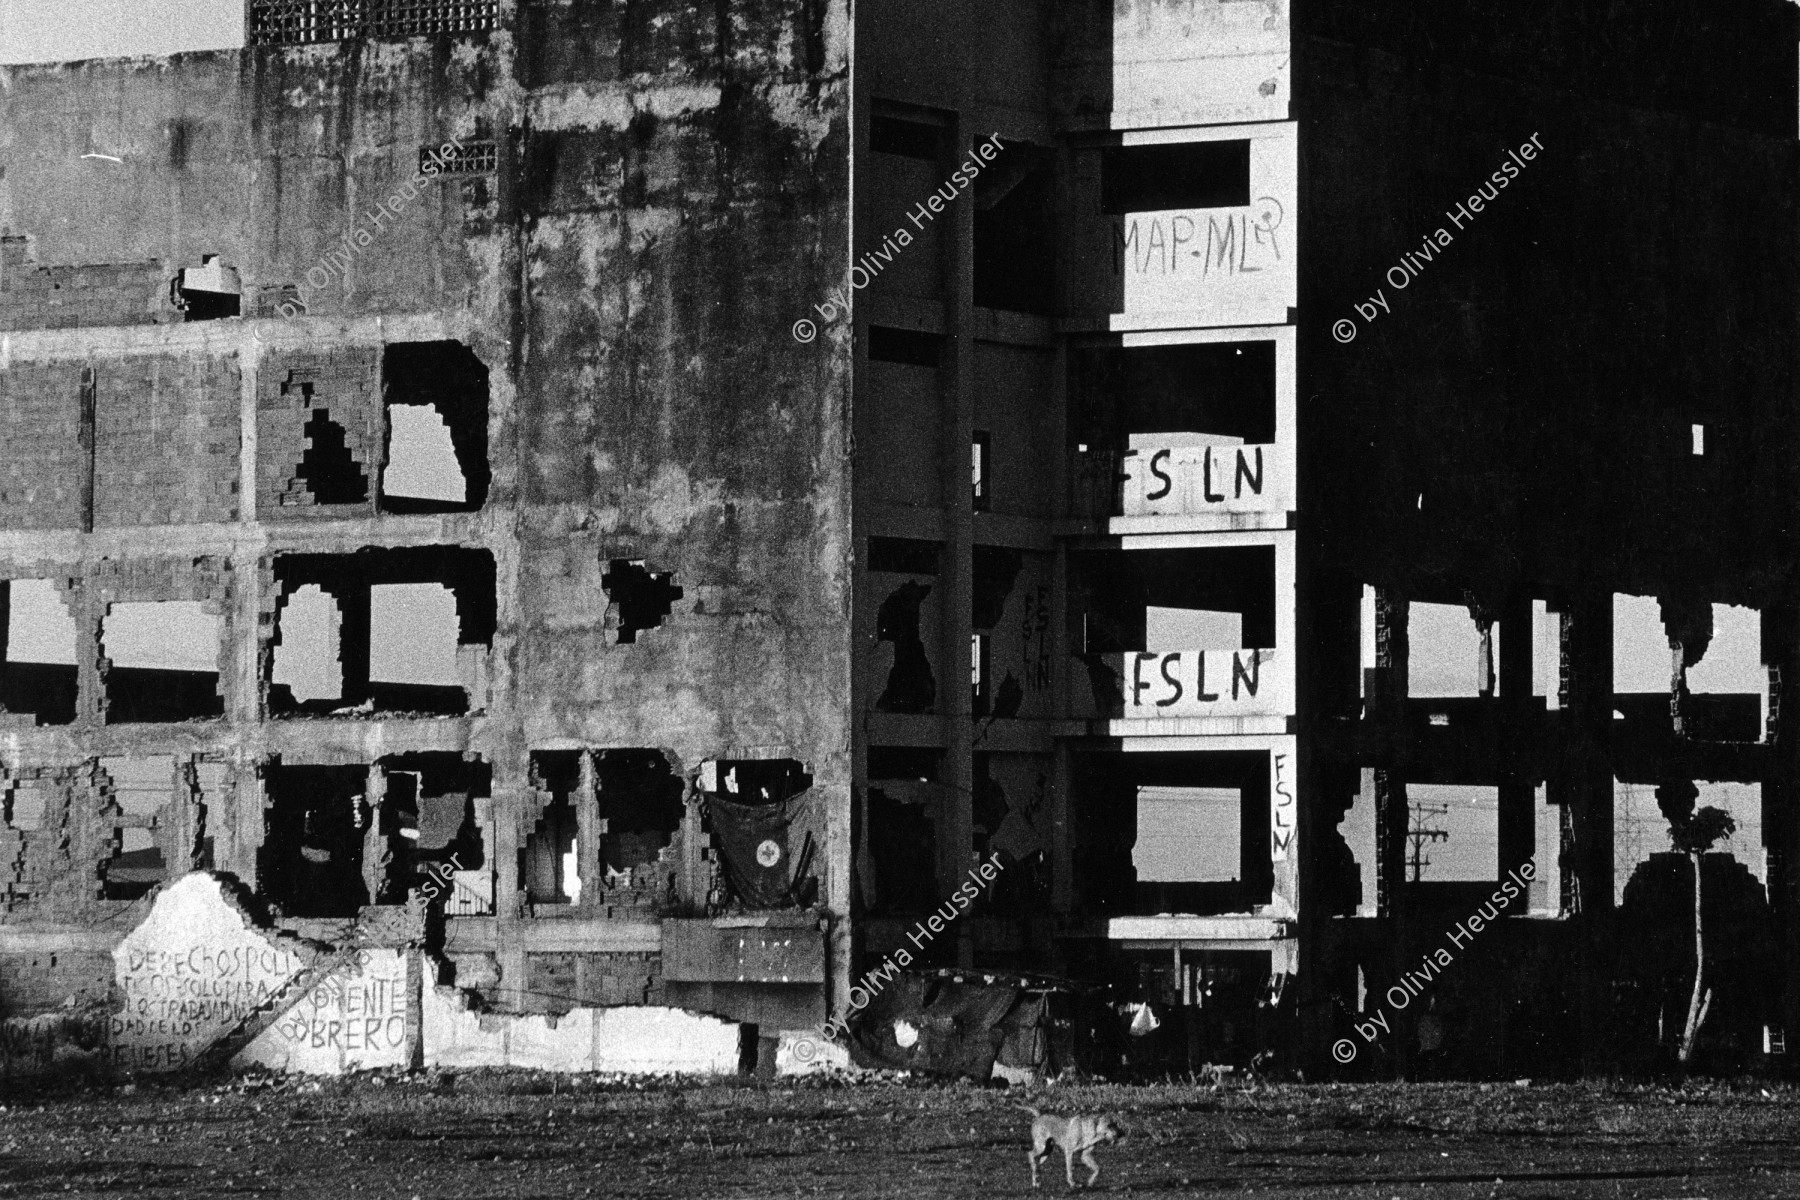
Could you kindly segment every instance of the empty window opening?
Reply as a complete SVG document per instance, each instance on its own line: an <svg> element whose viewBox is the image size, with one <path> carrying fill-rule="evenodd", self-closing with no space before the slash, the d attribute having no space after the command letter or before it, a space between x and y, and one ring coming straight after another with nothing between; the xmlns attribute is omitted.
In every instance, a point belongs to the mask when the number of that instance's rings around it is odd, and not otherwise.
<svg viewBox="0 0 1800 1200"><path fill-rule="evenodd" d="M1233 788L1141 786L1137 790L1137 839L1133 849L1133 865L1140 883L1197 882L1233 882L1239 879L1241 864L1241 792Z"/></svg>
<svg viewBox="0 0 1800 1200"><path fill-rule="evenodd" d="M935 163L939 160L942 126L888 115L872 114L870 122L870 147L873 152L915 159Z"/></svg>
<svg viewBox="0 0 1800 1200"><path fill-rule="evenodd" d="M1084 430L1076 436L1120 451L1147 447L1185 436L1187 444L1266 445L1276 442L1276 345L1268 339L1238 343L1211 343L1083 350L1071 355L1071 384Z"/></svg>
<svg viewBox="0 0 1800 1200"><path fill-rule="evenodd" d="M297 470L297 479L304 484L314 500L320 504L356 504L368 500L368 479L351 454L343 427L331 419L328 408L315 408L310 413L303 429L307 445Z"/></svg>
<svg viewBox="0 0 1800 1200"><path fill-rule="evenodd" d="M0 675L0 707L7 713L32 715L38 725L67 724L74 720L77 700L76 623L56 586L50 580L17 580L0 583L0 610L4 611L5 641L0 650L5 665Z"/></svg>
<svg viewBox="0 0 1800 1200"><path fill-rule="evenodd" d="M974 431L971 444L971 459L973 507L975 511L988 511L992 505L989 489L989 456L991 440L988 431Z"/></svg>
<svg viewBox="0 0 1800 1200"><path fill-rule="evenodd" d="M608 888L627 882L634 868L656 862L664 849L671 846L685 812L685 785L661 753L653 750L622 749L600 751L596 757L595 776L598 803L601 864Z"/></svg>
<svg viewBox="0 0 1800 1200"><path fill-rule="evenodd" d="M103 890L105 899L135 900L169 877L170 871L163 847L174 834L175 762L169 755L144 757L108 757L98 760L104 776L102 786L107 799L106 812L113 825L112 856L102 864Z"/></svg>
<svg viewBox="0 0 1800 1200"><path fill-rule="evenodd" d="M456 341L390 344L383 353L382 376L389 426L387 463L382 475L380 502L384 512L425 513L477 510L485 503L491 477L488 459L489 370L467 347Z"/></svg>
<svg viewBox="0 0 1800 1200"><path fill-rule="evenodd" d="M1691 428L1691 453L1695 456L1703 456L1705 452L1705 433L1706 427L1702 424L1693 424Z"/></svg>
<svg viewBox="0 0 1800 1200"><path fill-rule="evenodd" d="M184 320L191 322L236 317L240 312L241 286L238 271L223 264L217 255L204 255L201 267L180 270L170 291L173 304L184 313Z"/></svg>
<svg viewBox="0 0 1800 1200"><path fill-rule="evenodd" d="M1269 783L1271 762L1266 752L1184 753L1151 756L1091 755L1079 766L1082 824L1089 825L1092 854L1086 867L1096 900L1111 896L1120 908L1140 915L1245 913L1270 902L1273 892ZM1120 822L1115 814L1122 811L1133 815ZM1104 824L1104 833L1093 828L1094 821Z"/></svg>
<svg viewBox="0 0 1800 1200"><path fill-rule="evenodd" d="M1045 250L1054 243L1055 190L1052 153L1048 148L1016 142L1006 144L974 183L973 302L979 307L1047 314L1054 306L1054 256Z"/></svg>
<svg viewBox="0 0 1800 1200"><path fill-rule="evenodd" d="M1408 695L1423 698L1450 698L1492 695L1494 691L1494 670L1498 660L1499 624L1491 624L1485 646L1482 631L1465 606L1413 602L1409 607L1408 630Z"/></svg>
<svg viewBox="0 0 1800 1200"><path fill-rule="evenodd" d="M1712 608L1712 635L1702 657L1686 670L1686 685L1690 693L1760 695L1766 690L1767 673L1762 663L1761 616L1757 610L1738 606L1715 604Z"/></svg>
<svg viewBox="0 0 1800 1200"><path fill-rule="evenodd" d="M938 334L893 327L870 325L868 329L868 356L871 361L883 362L936 369L940 366L943 337Z"/></svg>
<svg viewBox="0 0 1800 1200"><path fill-rule="evenodd" d="M1146 611L1145 651L1160 654L1192 649L1234 649L1243 647L1243 616L1241 612L1147 606Z"/></svg>
<svg viewBox="0 0 1800 1200"><path fill-rule="evenodd" d="M1250 143L1247 139L1107 148L1102 153L1101 210L1110 215L1176 210L1247 206L1250 202Z"/></svg>
<svg viewBox="0 0 1800 1200"><path fill-rule="evenodd" d="M1413 783L1406 784L1409 810L1405 847L1405 880L1424 883L1492 881L1498 877L1499 848L1498 843L1499 802L1497 789L1490 787Z"/></svg>
<svg viewBox="0 0 1800 1200"><path fill-rule="evenodd" d="M1276 649L1275 550L1271 545L1228 548L1122 552L1102 551L1072 557L1084 613L1085 654L1151 652L1152 614L1162 653L1183 650ZM1208 644L1180 646L1168 645L1170 640L1192 636ZM1236 644L1224 644L1235 629Z"/></svg>
<svg viewBox="0 0 1800 1200"><path fill-rule="evenodd" d="M265 771L265 834L258 856L259 893L285 915L300 917L351 917L371 901L361 870L370 814L366 798L368 770L364 765L318 766L271 764Z"/></svg>
<svg viewBox="0 0 1800 1200"><path fill-rule="evenodd" d="M413 891L439 879L429 899L450 905L450 885L463 871L475 876L486 864L486 849L477 806L491 795L491 771L485 762L449 752L422 752L381 759L385 782L378 835L391 865L381 885L376 903L404 903Z"/></svg>
<svg viewBox="0 0 1800 1200"><path fill-rule="evenodd" d="M222 716L224 711L218 666L221 646L220 618L199 601L112 603L103 619L102 632L107 723L169 722Z"/></svg>
<svg viewBox="0 0 1800 1200"><path fill-rule="evenodd" d="M1672 853L1670 826L1653 784L1614 780L1614 903L1623 903L1625 891L1636 872L1656 855ZM1734 834L1717 842L1710 853L1729 854L1760 882L1767 882L1767 867L1763 841L1761 784L1752 783L1696 781L1693 808L1716 807L1731 815L1736 825Z"/></svg>
<svg viewBox="0 0 1800 1200"><path fill-rule="evenodd" d="M883 711L911 713L932 712L936 696L936 683L921 635L922 605L933 589L931 585L908 579L883 600L877 614L876 640L893 644L893 660L884 689L876 701L876 708Z"/></svg>
<svg viewBox="0 0 1800 1200"><path fill-rule="evenodd" d="M551 751L531 753L531 781L543 802L540 816L527 836L520 853L520 880L528 902L537 905L571 905L579 903L582 890L579 865L579 817L575 803L581 788L581 751Z"/></svg>
<svg viewBox="0 0 1800 1200"><path fill-rule="evenodd" d="M343 670L341 659L342 616L333 597L316 585L305 585L286 598L279 611L272 672L271 705L279 710L335 708L342 702Z"/></svg>
<svg viewBox="0 0 1800 1200"><path fill-rule="evenodd" d="M699 782L702 791L723 796L739 803L761 805L781 803L800 795L812 786L813 778L802 763L794 759L740 760L711 760L702 764Z"/></svg>
<svg viewBox="0 0 1800 1200"><path fill-rule="evenodd" d="M451 546L430 546L335 555L287 555L275 559L274 574L278 586L274 648L266 681L269 711L276 716L303 713L355 716L375 712L451 716L482 710L487 700L488 656L496 622L494 562L490 552Z"/></svg>
<svg viewBox="0 0 1800 1200"><path fill-rule="evenodd" d="M447 425L433 408L414 405L390 405L388 409L389 431L386 465L382 477L383 498L407 498L440 502L460 506L466 502L467 491Z"/></svg>
<svg viewBox="0 0 1800 1200"><path fill-rule="evenodd" d="M458 642L458 616L455 596L448 588L436 583L378 585L370 588L369 677L371 692L381 694L383 707L402 710L438 712L459 710L466 702Z"/></svg>
<svg viewBox="0 0 1800 1200"><path fill-rule="evenodd" d="M1546 601L1532 601L1533 659L1533 694L1544 697L1547 708L1554 710L1560 708L1561 655L1560 614L1550 611Z"/></svg>
<svg viewBox="0 0 1800 1200"><path fill-rule="evenodd" d="M1614 599L1613 674L1614 693L1668 695L1671 679L1671 649L1656 597L1616 594Z"/></svg>
<svg viewBox="0 0 1800 1200"><path fill-rule="evenodd" d="M875 572L936 576L941 546L937 542L913 539L873 537L868 540L868 570Z"/></svg>
<svg viewBox="0 0 1800 1200"><path fill-rule="evenodd" d="M673 572L651 573L643 560L613 559L602 577L602 587L612 602L609 608L609 625L616 630L616 644L635 644L639 632L659 627L672 610L674 602L683 598L684 590L672 584Z"/></svg>

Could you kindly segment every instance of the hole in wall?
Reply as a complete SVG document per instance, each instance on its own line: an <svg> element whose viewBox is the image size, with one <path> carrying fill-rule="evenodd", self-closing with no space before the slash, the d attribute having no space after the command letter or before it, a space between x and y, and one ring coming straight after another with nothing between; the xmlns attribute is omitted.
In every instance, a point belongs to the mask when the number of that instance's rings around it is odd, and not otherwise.
<svg viewBox="0 0 1800 1200"><path fill-rule="evenodd" d="M566 905L579 903L583 885L579 872L579 817L576 804L581 785L581 751L541 751L530 754L531 783L545 803L520 852L519 877L528 902L540 905Z"/></svg>
<svg viewBox="0 0 1800 1200"><path fill-rule="evenodd" d="M600 750L595 765L599 817L605 828L600 838L601 864L610 887L636 867L656 861L663 849L671 845L685 811L683 800L685 785L661 752L644 749Z"/></svg>
<svg viewBox="0 0 1800 1200"><path fill-rule="evenodd" d="M271 707L284 710L310 706L314 709L337 707L343 692L343 669L341 659L342 615L333 597L317 585L307 584L285 598L279 612L271 680Z"/></svg>
<svg viewBox="0 0 1800 1200"><path fill-rule="evenodd" d="M390 344L383 352L382 376L388 428L387 454L381 478L381 509L393 513L429 513L479 510L485 502L491 478L488 457L489 370L469 348L455 341Z"/></svg>
<svg viewBox="0 0 1800 1200"><path fill-rule="evenodd" d="M241 285L238 271L223 264L218 255L204 255L201 267L181 269L171 285L171 302L182 311L186 322L213 320L239 316L240 311Z"/></svg>
<svg viewBox="0 0 1800 1200"><path fill-rule="evenodd" d="M603 589L611 601L612 615L616 615L616 644L634 644L640 632L659 627L672 610L673 603L684 596L683 589L672 584L673 572L651 573L643 560L612 559L601 580Z"/></svg>
<svg viewBox="0 0 1800 1200"><path fill-rule="evenodd" d="M455 597L447 587L437 583L376 585L370 588L369 680L376 707L402 711L462 713L467 708L467 694L462 684L458 653L459 622Z"/></svg>
<svg viewBox="0 0 1800 1200"><path fill-rule="evenodd" d="M74 721L77 701L77 628L72 614L52 581L38 579L0 582L0 600L5 612L4 670L0 674L0 705L7 713L32 715L38 725L68 724Z"/></svg>
<svg viewBox="0 0 1800 1200"><path fill-rule="evenodd" d="M102 619L102 651L108 663L105 672L106 723L173 722L222 716L225 708L219 691L220 619L200 601L114 602Z"/></svg>
<svg viewBox="0 0 1800 1200"><path fill-rule="evenodd" d="M369 817L366 801L367 767L360 765L286 765L276 762L265 767L264 781L267 803L263 844L258 851L259 893L288 916L321 917L350 917L371 901L362 874L365 831Z"/></svg>
<svg viewBox="0 0 1800 1200"><path fill-rule="evenodd" d="M269 710L274 715L319 714L354 716L377 712L453 716L479 710L486 705L488 656L496 622L494 561L490 552L454 546L431 546L400 549L367 549L346 555L284 555L273 564L279 599L267 687Z"/></svg>
<svg viewBox="0 0 1800 1200"><path fill-rule="evenodd" d="M492 908L488 895L469 896L469 880L482 878L488 858L480 804L491 796L491 770L488 763L452 752L420 752L381 759L385 782L378 835L385 848L388 863L376 902L387 904L405 902L411 892L438 878L434 899L441 895L448 910Z"/></svg>
<svg viewBox="0 0 1800 1200"><path fill-rule="evenodd" d="M171 876L163 841L172 831L165 828L175 815L175 761L171 756L101 757L99 764L104 776L102 785L110 802L107 808L113 822L113 856L102 865L103 897L112 900L135 900Z"/></svg>
<svg viewBox="0 0 1800 1200"><path fill-rule="evenodd" d="M313 408L302 428L307 446L295 475L319 504L359 504L368 500L368 479L351 454L345 429L332 419L327 408Z"/></svg>

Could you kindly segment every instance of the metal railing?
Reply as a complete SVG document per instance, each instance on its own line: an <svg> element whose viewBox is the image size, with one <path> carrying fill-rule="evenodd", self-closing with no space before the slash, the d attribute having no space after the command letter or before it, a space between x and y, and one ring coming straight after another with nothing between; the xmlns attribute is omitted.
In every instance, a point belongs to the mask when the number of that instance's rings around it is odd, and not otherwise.
<svg viewBox="0 0 1800 1200"><path fill-rule="evenodd" d="M310 44L361 38L390 38L483 32L498 27L498 0L250 0L249 39L252 45L266 46Z"/></svg>

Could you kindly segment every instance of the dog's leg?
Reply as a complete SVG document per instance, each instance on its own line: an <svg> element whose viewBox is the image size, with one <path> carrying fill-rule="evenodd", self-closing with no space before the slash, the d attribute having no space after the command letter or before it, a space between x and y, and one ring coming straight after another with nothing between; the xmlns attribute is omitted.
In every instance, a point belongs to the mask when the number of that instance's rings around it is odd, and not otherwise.
<svg viewBox="0 0 1800 1200"><path fill-rule="evenodd" d="M1027 1152L1031 1175L1031 1186L1035 1189L1039 1188L1039 1156L1036 1148Z"/></svg>
<svg viewBox="0 0 1800 1200"><path fill-rule="evenodd" d="M1077 1152L1072 1148L1065 1148L1065 1171L1068 1187L1072 1190L1079 1188L1074 1175L1073 1166Z"/></svg>
<svg viewBox="0 0 1800 1200"><path fill-rule="evenodd" d="M1101 1173L1100 1167L1094 1156L1093 1148L1089 1147L1082 1152L1081 1157L1083 1162L1089 1169L1090 1174L1086 1186L1092 1187Z"/></svg>

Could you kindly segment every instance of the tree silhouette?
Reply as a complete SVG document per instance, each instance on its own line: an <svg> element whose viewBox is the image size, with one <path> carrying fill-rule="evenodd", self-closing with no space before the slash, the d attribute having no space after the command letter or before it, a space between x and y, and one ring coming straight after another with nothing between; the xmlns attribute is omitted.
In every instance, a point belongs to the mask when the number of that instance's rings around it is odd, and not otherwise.
<svg viewBox="0 0 1800 1200"><path fill-rule="evenodd" d="M1658 804L1669 821L1671 842L1675 850L1688 856L1693 865L1694 896L1695 977L1685 1027L1679 1044L1678 1059L1684 1066L1690 1062L1697 1036L1710 1008L1711 990L1705 988L1704 934L1701 873L1702 857L1721 839L1730 837L1736 830L1735 818L1723 810L1710 806L1693 809L1698 790L1688 781L1679 781L1657 788Z"/></svg>

